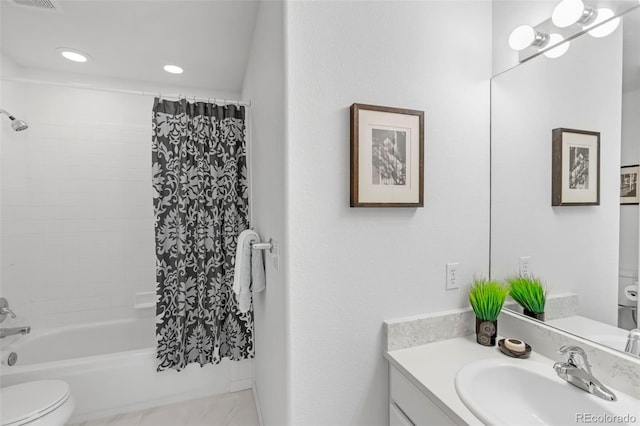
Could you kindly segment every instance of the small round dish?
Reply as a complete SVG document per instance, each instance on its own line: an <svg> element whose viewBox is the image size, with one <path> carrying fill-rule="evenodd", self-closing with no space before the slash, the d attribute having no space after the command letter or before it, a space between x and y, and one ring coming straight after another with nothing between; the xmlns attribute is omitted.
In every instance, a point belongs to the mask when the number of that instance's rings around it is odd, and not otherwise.
<svg viewBox="0 0 640 426"><path fill-rule="evenodd" d="M502 353L510 357L523 359L529 357L532 349L530 345L525 342L525 352L515 352L505 347L504 342L505 339L499 339L498 344L499 348Z"/></svg>

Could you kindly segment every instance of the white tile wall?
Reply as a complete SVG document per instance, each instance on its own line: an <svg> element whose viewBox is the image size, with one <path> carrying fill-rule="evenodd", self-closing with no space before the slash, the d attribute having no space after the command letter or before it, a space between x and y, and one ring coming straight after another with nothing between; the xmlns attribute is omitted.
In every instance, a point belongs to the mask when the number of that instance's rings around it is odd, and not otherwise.
<svg viewBox="0 0 640 426"><path fill-rule="evenodd" d="M153 308L138 312L133 309L134 292L155 290L155 271L153 213L151 182L151 118L152 98L60 88L24 85L27 109L19 115L31 125L27 132L9 133L3 128L1 181L1 291L19 317L11 323L28 323L35 327L48 327L129 317L154 315ZM3 104L11 103L3 95Z"/></svg>

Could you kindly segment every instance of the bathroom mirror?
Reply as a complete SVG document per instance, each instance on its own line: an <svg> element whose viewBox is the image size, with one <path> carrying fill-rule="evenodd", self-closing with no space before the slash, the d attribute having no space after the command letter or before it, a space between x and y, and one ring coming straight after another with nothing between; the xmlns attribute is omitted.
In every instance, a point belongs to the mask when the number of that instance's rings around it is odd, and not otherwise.
<svg viewBox="0 0 640 426"><path fill-rule="evenodd" d="M638 205L620 204L621 182L621 166L639 164L640 154L640 4L623 14L621 25L609 36L597 38L586 33L572 40L564 56L553 59L541 55L494 77L491 84L491 236L490 268L491 278L500 280L520 274L521 263L527 264L530 273L544 282L550 296L558 296L554 304L558 308L545 319L547 324L623 351L628 329L637 328L637 302L628 290L637 282L639 222ZM599 205L567 206L552 206L552 130L559 128L600 133L600 152L589 151L591 161L598 165L599 181L600 198ZM569 168L573 157L583 149L578 145L567 150Z"/></svg>

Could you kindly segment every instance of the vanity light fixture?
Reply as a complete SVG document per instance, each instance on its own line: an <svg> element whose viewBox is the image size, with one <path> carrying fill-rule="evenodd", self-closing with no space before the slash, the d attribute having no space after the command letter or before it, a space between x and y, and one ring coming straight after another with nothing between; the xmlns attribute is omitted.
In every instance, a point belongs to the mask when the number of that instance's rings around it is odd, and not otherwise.
<svg viewBox="0 0 640 426"><path fill-rule="evenodd" d="M549 35L535 30L534 28L528 25L521 25L513 30L510 35L508 41L509 45L513 50L520 51L532 46L543 48L549 43Z"/></svg>
<svg viewBox="0 0 640 426"><path fill-rule="evenodd" d="M570 44L567 40L586 32L595 37L606 37L615 31L620 25L620 17L612 9L587 6L583 0L562 0L555 7L551 17L535 26L522 25L514 29L509 36L508 43L512 49L518 51L518 62L523 62L541 53L550 58L557 58L566 53L569 48ZM590 4L596 4L596 0L589 0Z"/></svg>
<svg viewBox="0 0 640 426"><path fill-rule="evenodd" d="M599 12L588 6L586 6L582 0L562 0L554 9L552 15L552 21L554 25L560 28L565 28L578 23L584 25L588 24L595 20Z"/></svg>
<svg viewBox="0 0 640 426"><path fill-rule="evenodd" d="M589 35L598 38L606 37L615 31L618 27L620 22L620 18L610 19L614 16L614 12L610 9L606 8L600 8L597 13L598 15L596 20L590 25L586 28L597 25L602 22L609 20L609 21L593 29L588 31Z"/></svg>
<svg viewBox="0 0 640 426"><path fill-rule="evenodd" d="M56 48L55 50L60 54L66 59L74 62L83 63L87 62L91 59L90 55L84 52L75 49L63 47Z"/></svg>
<svg viewBox="0 0 640 426"><path fill-rule="evenodd" d="M169 73L175 74L179 74L183 73L183 69L181 67L174 65L165 65L164 68L165 71Z"/></svg>
<svg viewBox="0 0 640 426"><path fill-rule="evenodd" d="M544 52L544 56L548 58L554 59L559 57L565 54L568 50L571 42L567 41L563 43L564 39L560 34L554 33L550 35L549 44L553 45L557 45Z"/></svg>

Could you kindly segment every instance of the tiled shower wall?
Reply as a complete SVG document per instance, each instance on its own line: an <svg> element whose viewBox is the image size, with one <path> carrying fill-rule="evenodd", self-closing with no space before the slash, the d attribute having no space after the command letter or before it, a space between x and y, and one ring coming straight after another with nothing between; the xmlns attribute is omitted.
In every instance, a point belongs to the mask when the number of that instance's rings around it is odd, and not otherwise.
<svg viewBox="0 0 640 426"><path fill-rule="evenodd" d="M154 240L151 177L151 111L153 98L19 83L4 83L2 106L11 111L11 97L22 96L14 105L22 105L23 111L12 111L15 115L28 121L30 127L26 132L13 133L5 122L2 129L1 206L1 240L2 248L0 294L8 299L18 318L10 322L15 325L24 323L37 327L52 327L89 322L155 315L153 309L133 310L134 293L155 290Z"/></svg>

